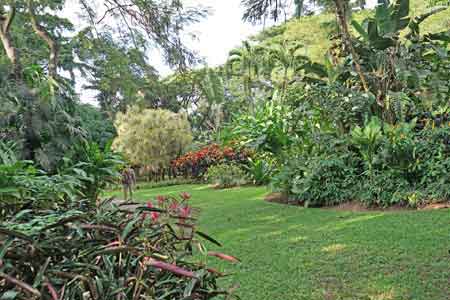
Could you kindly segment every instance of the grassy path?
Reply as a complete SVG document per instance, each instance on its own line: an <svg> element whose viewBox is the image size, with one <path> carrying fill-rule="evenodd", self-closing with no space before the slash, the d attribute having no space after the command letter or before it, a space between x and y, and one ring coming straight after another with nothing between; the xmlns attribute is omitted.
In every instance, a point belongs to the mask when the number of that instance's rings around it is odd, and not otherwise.
<svg viewBox="0 0 450 300"><path fill-rule="evenodd" d="M193 205L201 209L200 228L224 243L222 251L242 258L242 264L235 266L213 262L226 271L237 273L230 280L240 282L239 294L243 300L291 300L295 299L314 300L356 300L450 300L450 210L411 212L370 212L358 213L284 206L262 201L263 196L268 192L265 188L250 187L226 190L212 190L200 184L179 186L138 191L135 197L143 201L157 195L186 191L191 192Z"/></svg>

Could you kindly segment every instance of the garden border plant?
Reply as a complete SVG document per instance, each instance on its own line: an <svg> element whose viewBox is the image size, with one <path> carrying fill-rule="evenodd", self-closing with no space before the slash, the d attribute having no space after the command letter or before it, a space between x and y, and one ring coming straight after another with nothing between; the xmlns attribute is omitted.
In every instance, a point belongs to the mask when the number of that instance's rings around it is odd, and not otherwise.
<svg viewBox="0 0 450 300"><path fill-rule="evenodd" d="M111 199L105 201L95 210L37 211L25 210L3 223L0 229L0 293L4 299L81 299L87 297L100 300L119 299L140 299L144 297L163 299L211 299L221 295L231 296L229 290L219 288L217 279L224 275L192 257L195 250L205 256L215 257L234 263L238 262L237 258L217 252L208 252L201 240L205 240L220 246L219 242L197 229L192 207L188 203L190 195L184 192L178 197L160 197L144 206L131 210L112 204Z"/></svg>

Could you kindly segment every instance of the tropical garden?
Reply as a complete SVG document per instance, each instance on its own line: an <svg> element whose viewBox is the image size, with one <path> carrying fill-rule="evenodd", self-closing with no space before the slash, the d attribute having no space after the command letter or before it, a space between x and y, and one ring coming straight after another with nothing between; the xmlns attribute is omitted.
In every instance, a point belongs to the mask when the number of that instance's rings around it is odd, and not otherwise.
<svg viewBox="0 0 450 300"><path fill-rule="evenodd" d="M3 0L0 7L0 300L41 299L115 299L119 300L158 299L378 299L450 299L450 174L450 4L448 0L299 0L241 0L242 21L254 24L274 23L230 51L226 63L211 67L200 55L188 47L186 31L214 13L207 7L178 0L106 0L102 1L28 0ZM154 63L157 54L172 71L169 75L160 75ZM129 201L122 193L122 184L131 184L135 194ZM124 172L131 167L138 183L124 182ZM93 96L91 101L85 102L86 93Z"/></svg>

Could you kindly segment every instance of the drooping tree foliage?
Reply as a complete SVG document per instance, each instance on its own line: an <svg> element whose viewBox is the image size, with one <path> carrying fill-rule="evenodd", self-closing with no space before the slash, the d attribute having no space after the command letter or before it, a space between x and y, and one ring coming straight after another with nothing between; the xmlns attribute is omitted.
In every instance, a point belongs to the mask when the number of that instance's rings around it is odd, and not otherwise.
<svg viewBox="0 0 450 300"><path fill-rule="evenodd" d="M149 106L162 97L158 75L151 65L147 49L159 48L166 62L175 68L184 70L196 61L196 55L185 47L181 39L183 28L205 16L206 11L201 8L187 8L179 1L102 1L103 9L95 9L95 3L82 0L74 2L62 1L4 1L0 6L0 38L2 45L0 52L0 62L2 70L1 86L2 116L2 136L16 139L19 143L25 158L39 162L46 169L55 170L62 157L69 149L70 145L90 138L80 119L75 85L92 90L101 108L112 119L117 111L125 111L126 106L140 101ZM81 28L74 26L70 20L60 17L68 4L81 15L84 22ZM81 82L78 74L85 78Z"/></svg>
<svg viewBox="0 0 450 300"><path fill-rule="evenodd" d="M192 141L192 137L190 125L185 114L178 114L165 110L152 110L148 109L142 110L135 106L129 108L125 114L119 113L116 120L115 124L118 136L114 141L113 147L120 152L132 163L136 165L141 165L150 166L156 169L166 167L170 164L170 162L185 151Z"/></svg>

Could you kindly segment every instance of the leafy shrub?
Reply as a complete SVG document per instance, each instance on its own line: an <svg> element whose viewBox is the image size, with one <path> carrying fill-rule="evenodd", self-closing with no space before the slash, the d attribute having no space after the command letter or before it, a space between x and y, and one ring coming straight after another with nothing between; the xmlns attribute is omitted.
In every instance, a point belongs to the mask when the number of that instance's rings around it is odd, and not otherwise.
<svg viewBox="0 0 450 300"><path fill-rule="evenodd" d="M382 127L380 121L376 118L372 118L369 123L368 122L364 128L357 126L352 130L351 135L352 143L358 148L364 162L367 166L368 170L371 171L375 162L376 155L381 145L383 140L383 136Z"/></svg>
<svg viewBox="0 0 450 300"><path fill-rule="evenodd" d="M447 175L450 164L450 125L444 124L440 127L427 126L418 131L415 120L405 123L401 122L394 125L380 123L377 119L372 119L366 126L352 130L350 135L343 138L322 134L315 136L317 145L307 152L297 152L297 155L288 155L289 159L273 177L271 183L274 190L283 192L289 195L291 199L302 201L306 204L316 206L331 205L345 201L359 201L368 206L388 207L394 205L406 205L414 207L433 202L450 201L450 181ZM294 154L297 149L293 149Z"/></svg>
<svg viewBox="0 0 450 300"><path fill-rule="evenodd" d="M4 299L101 299L211 299L221 295L228 295L227 291L219 288L217 280L222 274L193 259L194 249L198 249L203 256L213 256L233 262L238 260L222 253L207 252L198 237L220 245L217 241L196 229L191 207L187 203L189 195L183 192L181 199L158 197L157 203L150 202L134 211L105 202L96 210L33 211L25 210L3 223L0 232L2 242L0 246L0 293Z"/></svg>
<svg viewBox="0 0 450 300"><path fill-rule="evenodd" d="M245 147L260 152L267 152L275 154L279 154L280 152L291 144L295 135L289 123L293 117L290 108L284 105L281 105L275 101L269 101L261 107L259 107L255 113L250 115L244 114L237 117L235 122L231 124L230 135L228 138L238 142Z"/></svg>
<svg viewBox="0 0 450 300"><path fill-rule="evenodd" d="M248 179L245 173L238 165L234 164L220 164L215 166L211 166L206 173L205 177L208 182L213 184L220 188L228 188L242 185L247 183Z"/></svg>
<svg viewBox="0 0 450 300"><path fill-rule="evenodd" d="M312 157L300 163L297 169L299 172L293 178L291 192L297 200L304 202L305 206L326 206L344 202L352 199L352 195L355 178L355 170L351 161L352 157L348 155L340 156L335 154L333 155L324 155Z"/></svg>
<svg viewBox="0 0 450 300"><path fill-rule="evenodd" d="M248 163L245 167L245 169L249 174L253 184L260 185L265 185L269 183L274 170L274 161L267 158L254 158L256 159L249 158Z"/></svg>
<svg viewBox="0 0 450 300"><path fill-rule="evenodd" d="M450 179L448 175L448 171L450 167L450 126L445 126L441 128L427 128L419 133L419 137L416 143L417 147L416 154L418 162L415 167L417 171L417 176L421 189L428 200L437 201L445 201L450 199Z"/></svg>
<svg viewBox="0 0 450 300"><path fill-rule="evenodd" d="M389 169L388 168L381 170L374 170L370 176L361 176L360 179L358 188L355 194L356 199L368 206L385 207L396 205L409 205L416 206L417 202L411 203L408 201L415 191L414 186L410 184L401 171L394 169Z"/></svg>
<svg viewBox="0 0 450 300"><path fill-rule="evenodd" d="M23 161L18 159L13 150L14 145L0 144L0 200L2 204L0 208L0 216L4 216L9 214L13 214L23 206L30 208L56 208L60 205L69 200L74 200L79 193L78 190L81 186L81 182L74 176L57 174L53 175L48 175L43 171L37 169L28 161Z"/></svg>
<svg viewBox="0 0 450 300"><path fill-rule="evenodd" d="M86 143L76 148L76 156L70 160L66 160L66 164L64 172L73 176L81 181L80 192L82 196L92 202L96 201L101 191L105 189L108 185L116 182L120 177L120 170L123 166L124 162L119 154L115 153L111 150L111 144L106 144L103 150L95 143Z"/></svg>
<svg viewBox="0 0 450 300"><path fill-rule="evenodd" d="M55 209L70 206L82 199L87 199L92 206L101 190L106 188L107 184L114 182L120 175L118 171L122 163L119 156L110 151L108 147L101 151L96 144L86 144L78 148L79 152L72 160L65 158L65 164L60 172L55 174L50 174L38 169L28 161L22 161L10 158L6 160L4 154L0 166L0 198L2 202L1 214L12 214L23 207L38 209Z"/></svg>

